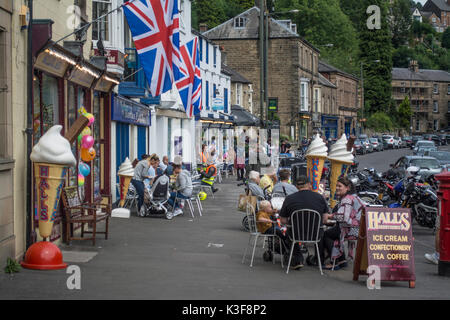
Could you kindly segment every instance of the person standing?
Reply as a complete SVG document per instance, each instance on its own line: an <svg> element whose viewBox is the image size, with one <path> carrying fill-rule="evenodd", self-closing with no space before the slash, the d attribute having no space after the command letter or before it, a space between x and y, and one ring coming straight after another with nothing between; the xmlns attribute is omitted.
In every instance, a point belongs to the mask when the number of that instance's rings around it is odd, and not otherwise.
<svg viewBox="0 0 450 320"><path fill-rule="evenodd" d="M134 176L131 182L135 188L138 195L138 212L140 216L145 216L145 207L143 206L144 200L144 193L145 187L144 180L153 178L148 175L149 168L151 167L151 158L147 158L140 161L136 166L134 172Z"/></svg>

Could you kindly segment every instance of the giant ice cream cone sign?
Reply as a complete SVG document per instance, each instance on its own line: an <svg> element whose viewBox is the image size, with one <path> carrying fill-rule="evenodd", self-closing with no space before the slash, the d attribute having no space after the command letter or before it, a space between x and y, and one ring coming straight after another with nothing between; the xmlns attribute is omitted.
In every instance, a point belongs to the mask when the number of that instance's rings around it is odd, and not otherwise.
<svg viewBox="0 0 450 320"><path fill-rule="evenodd" d="M319 134L317 134L311 143L306 153L308 177L314 192L319 192L319 188L323 170L324 164L328 154L328 149Z"/></svg>
<svg viewBox="0 0 450 320"><path fill-rule="evenodd" d="M128 157L126 159L119 168L118 174L119 178L120 188L120 207L123 207L124 204L127 196L130 183L134 175L134 169L131 162Z"/></svg>
<svg viewBox="0 0 450 320"><path fill-rule="evenodd" d="M353 163L354 157L352 151L352 146L348 149L348 142L345 133L331 148L328 158L331 163L330 191L330 205L333 209L337 202L336 195L336 188L339 177L347 175L348 170Z"/></svg>
<svg viewBox="0 0 450 320"><path fill-rule="evenodd" d="M61 136L62 126L55 126L50 128L34 147L30 157L34 164L34 172L37 194L39 225L39 233L43 239L50 237L53 225L55 220L62 189L68 168L76 165L76 160L72 153L70 144L68 140Z"/></svg>
<svg viewBox="0 0 450 320"><path fill-rule="evenodd" d="M68 168L76 165L76 160L71 151L71 147L69 141L60 135L62 127L58 125L49 129L40 139L33 149L30 158L34 165L34 176L36 184L37 207L39 220L39 233L42 238L46 239L51 236L61 194ZM26 260L21 264L26 268L47 270L65 268L67 265L62 262L62 256L58 248L52 244L44 241L36 243L28 249L26 256ZM55 263L55 256L59 263ZM51 255L49 259L45 258ZM37 259L39 263L35 263ZM53 263L45 263L49 261Z"/></svg>

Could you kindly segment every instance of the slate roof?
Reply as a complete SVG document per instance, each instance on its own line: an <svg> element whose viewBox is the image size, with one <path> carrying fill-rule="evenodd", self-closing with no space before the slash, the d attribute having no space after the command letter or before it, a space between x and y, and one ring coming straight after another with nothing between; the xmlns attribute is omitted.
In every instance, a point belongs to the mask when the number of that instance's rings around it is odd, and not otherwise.
<svg viewBox="0 0 450 320"><path fill-rule="evenodd" d="M319 60L319 62L318 71L322 73L339 73L352 78L356 80L360 80L357 77L353 75L339 69L333 66L328 64L321 60Z"/></svg>
<svg viewBox="0 0 450 320"><path fill-rule="evenodd" d="M392 80L413 80L422 81L445 82L450 82L450 73L442 70L419 69L419 72L413 72L407 68L393 68L392 73Z"/></svg>
<svg viewBox="0 0 450 320"><path fill-rule="evenodd" d="M231 76L231 81L232 83L236 83L251 84L252 82L247 79L242 75L238 72L228 66L224 64L222 64L222 72L227 74Z"/></svg>
<svg viewBox="0 0 450 320"><path fill-rule="evenodd" d="M435 4L440 10L445 11L450 11L450 6L447 2L447 0L427 0Z"/></svg>
<svg viewBox="0 0 450 320"><path fill-rule="evenodd" d="M319 84L321 84L321 85L333 88L337 88L338 87L331 82L325 77L319 73Z"/></svg>

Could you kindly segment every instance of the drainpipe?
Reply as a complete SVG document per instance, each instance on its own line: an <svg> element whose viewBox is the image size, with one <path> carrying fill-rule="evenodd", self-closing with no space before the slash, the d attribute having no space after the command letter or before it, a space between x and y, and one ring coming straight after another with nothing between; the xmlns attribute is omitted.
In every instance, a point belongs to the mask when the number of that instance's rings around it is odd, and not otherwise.
<svg viewBox="0 0 450 320"><path fill-rule="evenodd" d="M33 108L33 68L32 33L33 11L33 0L28 0L29 14L29 18L27 46L27 118L27 126L26 130L27 138L26 173L27 178L26 179L26 248L28 249L32 244L33 240L31 236L32 230L32 219L33 215L32 204L32 166L30 158L30 155L32 151L32 137L33 132L32 128L33 120L32 112Z"/></svg>

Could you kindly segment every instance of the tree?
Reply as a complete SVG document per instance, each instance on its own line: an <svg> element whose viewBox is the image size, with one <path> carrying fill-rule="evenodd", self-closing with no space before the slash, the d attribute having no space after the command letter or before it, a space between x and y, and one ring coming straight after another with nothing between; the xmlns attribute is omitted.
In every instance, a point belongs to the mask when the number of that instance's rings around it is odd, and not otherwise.
<svg viewBox="0 0 450 320"><path fill-rule="evenodd" d="M411 123L411 117L413 113L412 112L410 103L409 98L410 97L406 96L402 102L398 107L397 112L397 123L400 128L407 129L410 127Z"/></svg>
<svg viewBox="0 0 450 320"><path fill-rule="evenodd" d="M410 8L410 0L394 0L391 8L392 14L390 21L390 26L392 33L392 43L394 48L398 48L400 46L405 44L409 38L409 34L412 23L412 18Z"/></svg>
<svg viewBox="0 0 450 320"><path fill-rule="evenodd" d="M382 0L363 0L365 8L371 5L377 5L380 9L380 28L371 30L367 25L362 25L359 35L360 58L363 63L364 77L364 84L365 100L369 102L370 107L368 113L385 112L389 109L392 90L391 84L392 76L392 53L391 34L389 28L387 16L388 12L386 2ZM361 16L362 21L367 21L370 16L365 13Z"/></svg>
<svg viewBox="0 0 450 320"><path fill-rule="evenodd" d="M450 49L450 28L447 28L442 35L442 47L448 49Z"/></svg>
<svg viewBox="0 0 450 320"><path fill-rule="evenodd" d="M392 131L393 127L394 127L393 123L391 119L386 113L382 112L379 112L372 114L368 119L366 124L368 128L370 128L376 131L377 132L387 132Z"/></svg>
<svg viewBox="0 0 450 320"><path fill-rule="evenodd" d="M208 24L208 28L212 28L220 24L226 20L225 8L221 0L194 0L192 6L193 18L195 18L195 25L192 25L198 29L199 24L204 23Z"/></svg>

